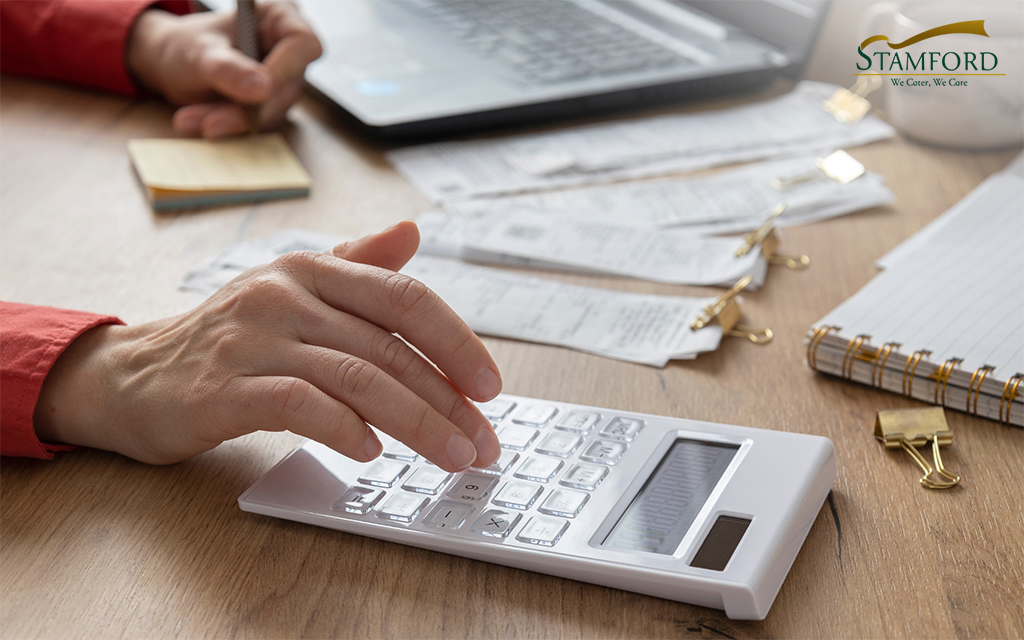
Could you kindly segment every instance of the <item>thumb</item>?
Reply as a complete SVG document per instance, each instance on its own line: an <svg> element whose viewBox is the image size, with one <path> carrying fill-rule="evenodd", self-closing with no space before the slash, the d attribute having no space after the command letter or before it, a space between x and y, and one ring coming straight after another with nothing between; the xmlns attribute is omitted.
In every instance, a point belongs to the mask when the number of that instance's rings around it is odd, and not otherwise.
<svg viewBox="0 0 1024 640"><path fill-rule="evenodd" d="M410 220L405 220L377 233L369 235L354 241L338 244L331 252L335 256L346 260L375 266L393 271L401 269L415 253L418 247L420 238L416 224Z"/></svg>

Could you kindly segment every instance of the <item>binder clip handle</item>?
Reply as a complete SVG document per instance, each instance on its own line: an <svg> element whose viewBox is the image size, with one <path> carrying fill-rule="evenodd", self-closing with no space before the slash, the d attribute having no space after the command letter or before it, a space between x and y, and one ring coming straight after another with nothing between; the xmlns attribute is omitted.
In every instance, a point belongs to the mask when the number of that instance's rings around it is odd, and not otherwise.
<svg viewBox="0 0 1024 640"><path fill-rule="evenodd" d="M735 297L752 281L752 276L748 275L736 282L733 287L719 298L705 307L700 315L691 322L691 329L696 331L705 327L715 320L721 325L724 335L743 337L758 345L762 345L771 341L773 334L769 328L757 329L737 324L742 312Z"/></svg>
<svg viewBox="0 0 1024 640"><path fill-rule="evenodd" d="M918 481L928 489L939 490L950 489L958 484L961 478L945 469L941 459L939 439L935 437L931 440L936 469L932 468L927 461L917 450L910 441L904 438L900 443L902 448L908 452L925 474ZM932 480L932 474L936 472L945 480Z"/></svg>
<svg viewBox="0 0 1024 640"><path fill-rule="evenodd" d="M920 484L926 488L936 490L950 489L958 484L961 478L944 467L941 457L940 446L952 444L953 434L947 425L942 407L933 407L924 409L887 410L878 412L874 435L887 448L901 448L907 452L925 474L919 480ZM918 452L917 447L924 446L931 442L935 468ZM937 474L940 479L933 479L933 474Z"/></svg>

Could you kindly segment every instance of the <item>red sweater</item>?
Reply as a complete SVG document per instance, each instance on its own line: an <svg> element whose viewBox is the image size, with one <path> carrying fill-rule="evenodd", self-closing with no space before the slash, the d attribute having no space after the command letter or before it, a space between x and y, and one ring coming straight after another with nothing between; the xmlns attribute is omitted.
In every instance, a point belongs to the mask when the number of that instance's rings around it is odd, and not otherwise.
<svg viewBox="0 0 1024 640"><path fill-rule="evenodd" d="M0 5L0 72L75 83L127 95L135 95L137 90L125 65L125 47L132 25L143 10L155 5L175 13L189 13L190 3L186 0L155 2L151 0L95 0L31 1L1 0ZM101 324L120 323L117 318L86 313L12 303L0 303L0 455L26 456L51 459L54 452L74 448L69 446L41 443L35 435L32 419L45 376L66 347L86 330Z"/></svg>

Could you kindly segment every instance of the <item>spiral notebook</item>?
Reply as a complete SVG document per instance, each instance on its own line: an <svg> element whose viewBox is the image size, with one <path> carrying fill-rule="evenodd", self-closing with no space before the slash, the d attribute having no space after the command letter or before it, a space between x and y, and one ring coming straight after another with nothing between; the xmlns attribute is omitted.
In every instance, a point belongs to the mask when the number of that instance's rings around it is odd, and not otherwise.
<svg viewBox="0 0 1024 640"><path fill-rule="evenodd" d="M990 177L950 210L878 261L885 270L850 298L812 326L807 339L807 361L815 370L1015 426L1024 426L1024 306L1024 181L1020 157L1006 169Z"/></svg>

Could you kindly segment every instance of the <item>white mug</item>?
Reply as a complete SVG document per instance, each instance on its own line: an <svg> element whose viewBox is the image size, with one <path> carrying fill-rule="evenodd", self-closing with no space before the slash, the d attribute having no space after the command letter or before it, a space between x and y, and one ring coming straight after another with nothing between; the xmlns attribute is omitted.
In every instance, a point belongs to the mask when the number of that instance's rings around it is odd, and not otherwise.
<svg viewBox="0 0 1024 640"><path fill-rule="evenodd" d="M919 0L907 2L884 2L873 5L862 20L861 40L877 35L886 35L889 43L897 44L930 29L957 22L983 20L988 37L972 34L948 34L927 39L894 51L884 42L875 42L865 48L864 54L873 57L872 71L895 75L883 75L884 112L891 123L904 135L922 142L961 149L990 149L1018 146L1024 143L1024 3L1019 0L999 1L954 1ZM888 51L906 61L906 53L917 59L921 53L939 52L940 56L931 56L930 60L940 61L936 67L922 71L927 75L916 75L920 70L878 69L876 62L892 58L872 55L879 51ZM989 52L983 67L975 57L975 69L967 65L965 52ZM941 65L941 55L954 51L958 56L946 58L950 63L961 58L952 75ZM1004 75L973 75L984 71L997 72ZM901 87L893 83L893 78L904 83Z"/></svg>

